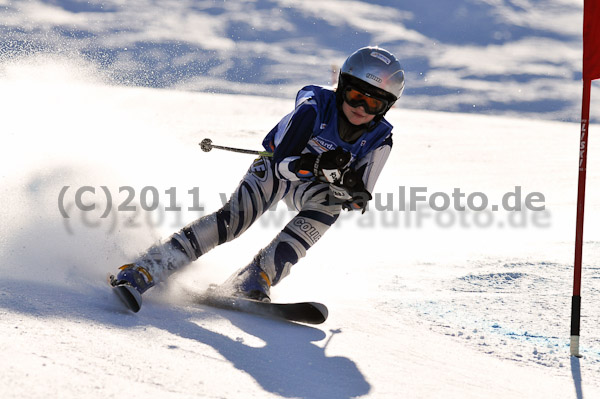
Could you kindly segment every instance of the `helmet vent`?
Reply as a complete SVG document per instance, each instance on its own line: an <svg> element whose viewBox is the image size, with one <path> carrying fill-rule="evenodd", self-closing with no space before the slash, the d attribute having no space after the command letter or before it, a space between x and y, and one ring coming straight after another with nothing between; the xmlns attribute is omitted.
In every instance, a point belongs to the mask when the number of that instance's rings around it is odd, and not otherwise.
<svg viewBox="0 0 600 399"><path fill-rule="evenodd" d="M382 81L382 79L370 73L368 73L367 72L366 77L375 81L379 83L383 82Z"/></svg>

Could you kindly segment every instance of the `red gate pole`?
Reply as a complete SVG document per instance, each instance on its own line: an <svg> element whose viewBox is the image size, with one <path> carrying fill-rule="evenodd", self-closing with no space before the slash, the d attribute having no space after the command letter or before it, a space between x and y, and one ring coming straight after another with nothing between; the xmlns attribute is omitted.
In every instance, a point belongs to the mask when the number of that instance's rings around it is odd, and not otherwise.
<svg viewBox="0 0 600 399"><path fill-rule="evenodd" d="M591 83L590 79L584 79L583 84L583 94L580 138L578 192L577 205L576 230L575 249L574 274L571 319L570 351L572 356L581 357L579 350L580 323L581 307L581 285L582 263L583 232L585 197L586 174L588 139Z"/></svg>

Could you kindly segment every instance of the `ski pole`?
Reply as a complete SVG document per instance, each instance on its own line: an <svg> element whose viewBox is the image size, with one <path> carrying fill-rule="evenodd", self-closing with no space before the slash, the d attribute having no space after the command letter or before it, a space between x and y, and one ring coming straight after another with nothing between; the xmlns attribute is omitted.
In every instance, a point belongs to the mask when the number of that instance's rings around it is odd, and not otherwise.
<svg viewBox="0 0 600 399"><path fill-rule="evenodd" d="M212 140L208 138L204 138L199 144L201 148L204 152L210 152L213 148L228 151L256 155L267 157L272 157L274 153L265 151L259 151L244 149L235 148L217 145L212 144Z"/></svg>

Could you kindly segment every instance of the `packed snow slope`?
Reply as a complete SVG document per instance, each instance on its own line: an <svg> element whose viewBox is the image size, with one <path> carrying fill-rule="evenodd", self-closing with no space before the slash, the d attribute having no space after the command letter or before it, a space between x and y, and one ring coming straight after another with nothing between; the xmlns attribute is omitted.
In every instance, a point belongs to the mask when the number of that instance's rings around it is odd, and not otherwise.
<svg viewBox="0 0 600 399"><path fill-rule="evenodd" d="M149 0L0 0L0 54L1 58L43 53L85 57L122 84L141 86L245 94L259 94L289 98L306 82L330 84L332 64L339 66L351 52L364 45L380 45L399 55L407 73L406 95L410 97L403 108L530 116L539 118L577 122L581 100L582 0L433 0L425 1L369 0L254 0L250 1L194 0L159 1ZM600 108L596 107L591 117L598 118Z"/></svg>
<svg viewBox="0 0 600 399"><path fill-rule="evenodd" d="M214 211L233 190L253 159L249 156L216 151L204 154L197 144L208 136L215 144L258 149L263 137L293 106L293 100L115 86L102 80L93 63L43 57L3 63L0 70L1 185L0 266L0 392L1 398L123 398L354 398L600 398L600 226L600 140L594 140L598 125L591 125L584 259L581 359L569 358L569 325L579 133L579 124L409 110L401 106L390 111L389 119L395 126L395 147L377 186L371 210L365 214L347 213L272 292L274 301L318 300L328 305L331 317L321 326L302 326L188 304L181 294L183 288L199 290L225 279L272 239L292 214L282 206L266 214L243 236L208 253L165 285L149 291L138 315L125 311L105 283L105 276L149 246L203 214ZM458 204L467 210L439 209L457 188L463 195ZM528 203L537 209L503 210L502 197L509 206ZM410 210L410 191L428 198ZM485 194L489 206L476 212Z"/></svg>

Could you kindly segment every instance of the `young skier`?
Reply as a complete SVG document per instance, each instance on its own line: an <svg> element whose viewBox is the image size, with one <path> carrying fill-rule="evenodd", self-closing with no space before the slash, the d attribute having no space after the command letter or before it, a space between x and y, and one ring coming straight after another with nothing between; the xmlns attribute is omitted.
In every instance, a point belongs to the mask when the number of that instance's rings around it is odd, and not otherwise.
<svg viewBox="0 0 600 399"><path fill-rule="evenodd" d="M337 219L342 209L364 211L376 181L389 155L392 145L392 127L383 117L402 93L404 88L404 71L395 56L386 50L376 47L363 47L347 58L340 70L337 89L333 90L319 86L306 86L297 93L295 109L281 120L266 136L263 142L264 149L274 152L272 157L261 157L255 160L230 199L220 210L196 220L171 236L165 241L153 246L131 263L121 267L117 276L112 278L112 285L130 285L137 301L141 304L141 294L179 269L192 262L218 245L232 240L239 236L276 202L283 200L299 212L269 244L259 251L250 263L236 272L223 284L232 294L262 301L270 301L270 289L289 274L291 266L297 263Z"/></svg>

